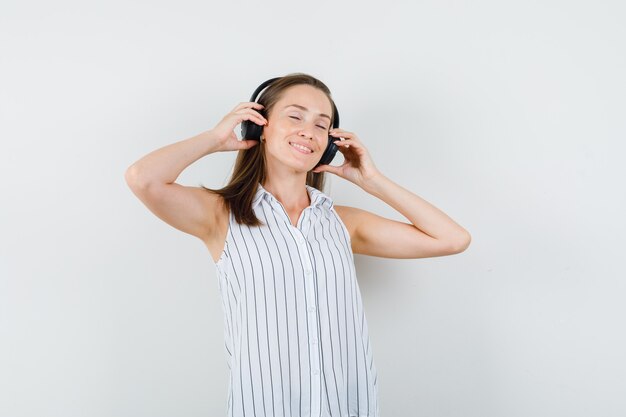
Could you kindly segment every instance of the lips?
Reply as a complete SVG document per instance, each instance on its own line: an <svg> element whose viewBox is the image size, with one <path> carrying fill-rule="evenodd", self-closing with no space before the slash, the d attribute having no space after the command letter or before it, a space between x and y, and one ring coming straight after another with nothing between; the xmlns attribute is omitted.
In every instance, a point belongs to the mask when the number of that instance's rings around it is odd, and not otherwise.
<svg viewBox="0 0 626 417"><path fill-rule="evenodd" d="M290 142L289 145L290 146L303 153L313 153L312 149L308 146L304 144L296 142ZM310 150L308 151L304 150L300 148L297 146L292 146L294 145L298 145L306 148Z"/></svg>

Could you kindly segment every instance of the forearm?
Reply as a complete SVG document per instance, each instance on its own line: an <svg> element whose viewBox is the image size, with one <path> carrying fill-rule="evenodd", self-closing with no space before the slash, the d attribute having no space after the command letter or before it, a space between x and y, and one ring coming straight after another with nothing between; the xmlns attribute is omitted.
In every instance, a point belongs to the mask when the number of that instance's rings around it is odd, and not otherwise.
<svg viewBox="0 0 626 417"><path fill-rule="evenodd" d="M127 169L126 174L127 181L137 184L145 185L153 183L173 183L184 169L202 157L217 151L217 143L211 129L192 137L163 147L153 151L143 157L134 163Z"/></svg>
<svg viewBox="0 0 626 417"><path fill-rule="evenodd" d="M410 220L413 225L433 238L455 242L468 242L471 238L468 232L443 212L425 200L397 184L383 175L380 174L370 180L363 188L369 193L379 198Z"/></svg>

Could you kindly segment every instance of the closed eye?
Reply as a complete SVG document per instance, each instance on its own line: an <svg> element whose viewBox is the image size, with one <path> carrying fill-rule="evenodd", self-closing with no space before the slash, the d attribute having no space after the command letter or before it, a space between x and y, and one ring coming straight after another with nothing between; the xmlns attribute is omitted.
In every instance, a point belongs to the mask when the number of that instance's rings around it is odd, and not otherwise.
<svg viewBox="0 0 626 417"><path fill-rule="evenodd" d="M325 130L328 129L323 125L317 125L317 127L318 127ZM301 119L295 116L287 116L293 119L299 120Z"/></svg>

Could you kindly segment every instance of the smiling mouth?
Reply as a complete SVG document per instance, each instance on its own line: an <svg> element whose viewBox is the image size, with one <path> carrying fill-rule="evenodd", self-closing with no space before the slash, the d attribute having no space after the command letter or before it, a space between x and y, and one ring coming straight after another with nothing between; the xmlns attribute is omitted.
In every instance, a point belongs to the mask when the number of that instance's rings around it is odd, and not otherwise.
<svg viewBox="0 0 626 417"><path fill-rule="evenodd" d="M310 149L294 143L290 142L290 146L294 148L302 153L309 154L314 152Z"/></svg>

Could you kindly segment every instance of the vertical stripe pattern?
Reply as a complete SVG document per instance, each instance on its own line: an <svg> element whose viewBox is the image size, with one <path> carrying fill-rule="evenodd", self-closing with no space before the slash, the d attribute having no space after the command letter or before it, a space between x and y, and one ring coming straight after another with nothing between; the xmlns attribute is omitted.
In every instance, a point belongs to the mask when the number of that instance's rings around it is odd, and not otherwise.
<svg viewBox="0 0 626 417"><path fill-rule="evenodd" d="M225 353L230 374L227 404L227 417L379 417L377 374L354 263L349 233L333 207L331 197L306 184L312 204L303 211L294 228L282 204L259 183L253 203L253 211L264 224L258 228L238 224L229 212L229 228L221 258L215 263L224 316Z"/></svg>

